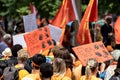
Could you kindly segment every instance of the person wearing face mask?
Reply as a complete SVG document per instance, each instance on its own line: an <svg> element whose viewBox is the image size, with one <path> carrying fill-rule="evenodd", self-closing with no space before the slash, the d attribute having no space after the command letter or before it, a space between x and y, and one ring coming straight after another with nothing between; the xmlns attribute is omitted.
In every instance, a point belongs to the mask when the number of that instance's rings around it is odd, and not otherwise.
<svg viewBox="0 0 120 80"><path fill-rule="evenodd" d="M9 34L5 34L3 37L4 42L8 45L9 49L10 48L14 45L11 44L13 43L12 40L12 36Z"/></svg>

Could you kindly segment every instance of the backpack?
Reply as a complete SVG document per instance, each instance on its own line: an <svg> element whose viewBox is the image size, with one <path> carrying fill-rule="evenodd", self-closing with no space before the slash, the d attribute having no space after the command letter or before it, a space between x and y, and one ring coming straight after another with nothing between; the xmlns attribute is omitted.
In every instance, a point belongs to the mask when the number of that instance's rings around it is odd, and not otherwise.
<svg viewBox="0 0 120 80"><path fill-rule="evenodd" d="M10 66L12 67L7 67L4 69L3 76L4 80L18 80L19 75L18 72L22 69L18 69L14 67L16 66Z"/></svg>

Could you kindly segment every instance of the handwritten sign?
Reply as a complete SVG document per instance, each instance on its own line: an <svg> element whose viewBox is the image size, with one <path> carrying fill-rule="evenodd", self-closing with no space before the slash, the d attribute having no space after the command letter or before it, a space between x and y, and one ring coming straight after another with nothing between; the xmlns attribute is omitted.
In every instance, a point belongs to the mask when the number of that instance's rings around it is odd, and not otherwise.
<svg viewBox="0 0 120 80"><path fill-rule="evenodd" d="M100 41L101 42L97 42L84 45L72 48L77 56L78 56L79 60L82 62L83 66L85 66L87 61L91 58L95 58L98 62L102 62L107 61L112 59L112 57L105 47L103 43Z"/></svg>
<svg viewBox="0 0 120 80"><path fill-rule="evenodd" d="M43 51L48 49L54 47L52 39L50 34L50 30L49 30L48 26L44 26L46 27L40 28L38 29L28 33L29 34L25 34L24 36L27 46L28 50L30 54L30 56L32 56L37 53L38 53L42 50Z"/></svg>
<svg viewBox="0 0 120 80"><path fill-rule="evenodd" d="M37 29L36 16L35 14L30 14L26 16L23 16L24 25L25 31L25 32L29 32L33 30Z"/></svg>

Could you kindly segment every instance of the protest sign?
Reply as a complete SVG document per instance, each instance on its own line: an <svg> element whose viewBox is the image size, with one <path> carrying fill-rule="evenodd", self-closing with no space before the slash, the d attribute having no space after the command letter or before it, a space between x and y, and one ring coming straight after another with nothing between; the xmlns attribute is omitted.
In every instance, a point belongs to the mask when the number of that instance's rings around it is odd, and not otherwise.
<svg viewBox="0 0 120 80"><path fill-rule="evenodd" d="M25 32L29 32L33 30L37 29L36 16L35 14L30 14L26 16L23 16L24 25L25 31Z"/></svg>
<svg viewBox="0 0 120 80"><path fill-rule="evenodd" d="M83 66L85 66L87 61L91 58L95 58L98 62L102 62L107 61L112 59L112 57L105 47L103 43L102 42L102 41L98 42L92 43L84 45L83 45L76 47L72 48L77 56L78 56L79 60L82 62Z"/></svg>
<svg viewBox="0 0 120 80"><path fill-rule="evenodd" d="M58 28L59 27L55 27L52 25L48 25L50 29L50 33L53 39L57 42L61 41L60 40L61 35L62 33L62 29Z"/></svg>
<svg viewBox="0 0 120 80"><path fill-rule="evenodd" d="M27 46L30 56L32 56L37 53L38 53L42 50L43 51L48 49L54 47L54 46L50 33L49 27L47 26L45 26L45 27L37 29L33 31L28 33L29 34L25 34L24 36Z"/></svg>
<svg viewBox="0 0 120 80"><path fill-rule="evenodd" d="M24 35L25 33L21 34L15 35L13 37L13 45L19 44L23 46L22 47L26 48L26 46L27 48L26 43L24 39Z"/></svg>

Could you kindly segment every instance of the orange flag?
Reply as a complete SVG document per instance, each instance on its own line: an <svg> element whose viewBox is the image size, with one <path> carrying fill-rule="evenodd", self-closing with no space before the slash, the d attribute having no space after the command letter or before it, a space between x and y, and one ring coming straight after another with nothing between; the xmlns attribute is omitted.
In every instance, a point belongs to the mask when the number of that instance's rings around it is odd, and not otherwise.
<svg viewBox="0 0 120 80"><path fill-rule="evenodd" d="M92 41L89 29L89 22L93 21L97 21L98 17L97 8L97 0L90 0L90 1L87 7L84 15L82 19L78 30L77 39L76 39L79 44L85 44L93 42Z"/></svg>
<svg viewBox="0 0 120 80"><path fill-rule="evenodd" d="M64 34L63 36L65 29L65 27L67 23L74 20L78 20L79 19L77 13L75 6L76 5L72 3L74 3L74 0L63 0L63 1L56 15L53 20L52 19L51 25L53 25L62 29L61 40L60 39L61 43L63 38Z"/></svg>
<svg viewBox="0 0 120 80"><path fill-rule="evenodd" d="M114 29L115 31L115 40L116 44L120 44L120 15L115 23Z"/></svg>

